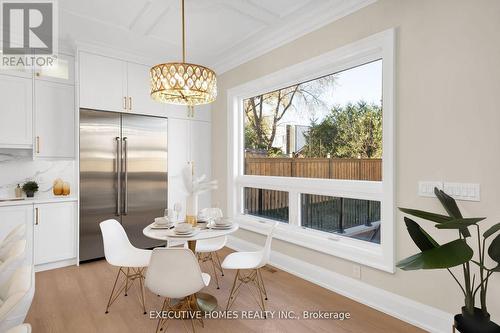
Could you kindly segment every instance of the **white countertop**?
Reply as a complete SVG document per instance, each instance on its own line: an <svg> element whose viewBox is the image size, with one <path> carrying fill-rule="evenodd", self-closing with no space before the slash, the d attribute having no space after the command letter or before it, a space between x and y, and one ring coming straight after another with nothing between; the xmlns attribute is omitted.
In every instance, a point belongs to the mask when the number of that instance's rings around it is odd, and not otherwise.
<svg viewBox="0 0 500 333"><path fill-rule="evenodd" d="M58 197L52 196L54 197L26 198L22 199L24 200L4 201L0 201L0 207L10 206L25 205L42 204L49 203L68 202L77 201L77 198L73 196L62 196ZM0 198L0 200L5 199L11 199L9 198Z"/></svg>

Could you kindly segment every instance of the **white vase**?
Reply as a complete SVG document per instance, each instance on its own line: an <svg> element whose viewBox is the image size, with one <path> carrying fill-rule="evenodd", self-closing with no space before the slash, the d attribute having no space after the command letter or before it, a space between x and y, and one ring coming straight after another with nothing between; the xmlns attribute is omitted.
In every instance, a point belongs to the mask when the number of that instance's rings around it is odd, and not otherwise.
<svg viewBox="0 0 500 333"><path fill-rule="evenodd" d="M186 222L191 224L195 227L197 223L198 205L198 195L196 194L191 194L187 196L186 203Z"/></svg>

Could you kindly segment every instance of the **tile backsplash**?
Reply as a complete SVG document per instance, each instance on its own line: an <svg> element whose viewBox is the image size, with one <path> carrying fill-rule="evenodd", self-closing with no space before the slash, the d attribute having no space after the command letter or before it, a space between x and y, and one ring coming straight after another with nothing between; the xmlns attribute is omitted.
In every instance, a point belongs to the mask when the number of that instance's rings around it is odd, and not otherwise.
<svg viewBox="0 0 500 333"><path fill-rule="evenodd" d="M48 198L53 197L52 190L52 186L53 182L56 178L60 178L70 183L72 195L76 190L76 173L75 169L76 165L74 160L32 160L31 151L15 150L6 150L0 150L0 198L11 198L15 196L15 188L18 184L22 185L25 181L34 180L39 184L39 190L35 196L41 198Z"/></svg>

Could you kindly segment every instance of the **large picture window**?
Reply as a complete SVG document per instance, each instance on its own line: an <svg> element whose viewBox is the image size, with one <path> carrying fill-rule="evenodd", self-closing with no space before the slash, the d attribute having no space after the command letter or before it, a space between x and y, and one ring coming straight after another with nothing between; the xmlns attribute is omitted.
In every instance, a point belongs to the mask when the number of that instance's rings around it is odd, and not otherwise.
<svg viewBox="0 0 500 333"><path fill-rule="evenodd" d="M228 95L231 118L229 133L234 143L230 150L230 175L229 184L231 213L241 221L242 227L258 232L262 222L281 221L276 237L393 272L394 158L394 103L393 84L394 70L394 34L392 30L374 36L230 90Z"/></svg>
<svg viewBox="0 0 500 333"><path fill-rule="evenodd" d="M248 98L243 101L244 119L244 133L245 175L254 175L336 179L347 179L377 181L381 181L382 159L382 59L294 85Z"/></svg>

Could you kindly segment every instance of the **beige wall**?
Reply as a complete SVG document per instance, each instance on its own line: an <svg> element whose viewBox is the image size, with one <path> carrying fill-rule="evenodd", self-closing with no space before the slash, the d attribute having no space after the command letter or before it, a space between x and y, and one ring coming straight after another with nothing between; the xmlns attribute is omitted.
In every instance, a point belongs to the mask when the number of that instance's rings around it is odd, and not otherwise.
<svg viewBox="0 0 500 333"><path fill-rule="evenodd" d="M221 186L215 194L213 202L226 209L227 145L227 89L328 51L391 27L397 28L396 106L397 126L397 190L396 195L397 205L439 211L437 200L417 197L417 181L422 180L442 180L462 182L477 182L481 184L481 202L458 202L467 216L488 216L487 226L500 219L500 109L498 99L500 92L500 0L473 0L467 1L449 0L380 0L374 4L221 75L219 79L219 96L213 107L213 171ZM458 312L463 298L458 288L445 271L427 271L386 273L367 267L362 267L362 281L452 313ZM273 249L349 276L352 271L352 263L281 241L274 241ZM396 258L400 259L416 252L416 248L408 236L400 213L396 221ZM490 282L489 303L493 319L500 320L500 273ZM450 240L454 234L436 230L429 224L429 229L441 241ZM264 241L259 235L246 231L240 231L237 236L256 242Z"/></svg>

